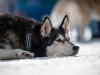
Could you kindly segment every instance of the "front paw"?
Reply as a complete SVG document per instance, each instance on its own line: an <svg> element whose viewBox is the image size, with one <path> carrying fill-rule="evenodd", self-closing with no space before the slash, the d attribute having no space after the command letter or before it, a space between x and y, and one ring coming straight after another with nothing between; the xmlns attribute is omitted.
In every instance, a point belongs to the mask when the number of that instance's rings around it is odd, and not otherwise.
<svg viewBox="0 0 100 75"><path fill-rule="evenodd" d="M24 52L22 52L21 58L24 59L33 58L34 56L34 54L26 51Z"/></svg>
<svg viewBox="0 0 100 75"><path fill-rule="evenodd" d="M27 59L35 57L34 56L34 54L30 52L19 49L16 49L16 57L22 59Z"/></svg>

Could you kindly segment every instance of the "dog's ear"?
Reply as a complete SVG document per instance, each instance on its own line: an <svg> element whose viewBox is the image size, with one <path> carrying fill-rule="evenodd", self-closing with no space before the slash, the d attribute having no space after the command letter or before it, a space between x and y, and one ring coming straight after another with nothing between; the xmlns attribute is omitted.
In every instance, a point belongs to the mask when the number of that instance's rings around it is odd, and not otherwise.
<svg viewBox="0 0 100 75"><path fill-rule="evenodd" d="M64 17L62 22L60 26L59 25L59 29L63 29L65 34L66 33L67 33L69 37L70 33L70 27L69 20L67 15L64 16L66 17Z"/></svg>
<svg viewBox="0 0 100 75"><path fill-rule="evenodd" d="M50 20L48 17L45 17L44 22L43 20L43 24L41 28L41 35L44 36L49 36L52 28Z"/></svg>
<svg viewBox="0 0 100 75"><path fill-rule="evenodd" d="M65 17L64 17L62 22L59 28L62 28L66 31L64 32L69 32L70 27L69 22L68 16L66 14Z"/></svg>

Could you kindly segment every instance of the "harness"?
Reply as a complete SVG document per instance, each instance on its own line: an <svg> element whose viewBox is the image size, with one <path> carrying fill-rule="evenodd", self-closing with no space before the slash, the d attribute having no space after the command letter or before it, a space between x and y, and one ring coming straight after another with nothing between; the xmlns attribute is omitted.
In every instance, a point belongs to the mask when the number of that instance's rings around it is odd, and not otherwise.
<svg viewBox="0 0 100 75"><path fill-rule="evenodd" d="M29 51L31 43L31 38L32 34L30 33L29 32L27 39L26 50L27 51Z"/></svg>

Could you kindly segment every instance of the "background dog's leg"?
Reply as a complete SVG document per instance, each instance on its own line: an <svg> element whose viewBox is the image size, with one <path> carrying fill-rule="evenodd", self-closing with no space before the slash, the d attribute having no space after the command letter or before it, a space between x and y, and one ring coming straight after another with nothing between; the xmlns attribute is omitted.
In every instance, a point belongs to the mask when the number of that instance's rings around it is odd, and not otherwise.
<svg viewBox="0 0 100 75"><path fill-rule="evenodd" d="M83 25L82 27L81 25L78 31L78 40L82 42L84 42L85 41L84 36L84 31L86 27L86 25Z"/></svg>
<svg viewBox="0 0 100 75"><path fill-rule="evenodd" d="M78 34L79 32L78 36L78 40L82 42L83 41L85 41L84 36L83 38L84 31L89 21L90 16L89 15L88 13L87 15L83 15L85 16L81 18L80 26L79 29ZM87 37L87 36L86 35L86 37Z"/></svg>
<svg viewBox="0 0 100 75"><path fill-rule="evenodd" d="M80 9L79 7L80 13L80 24L79 22L80 26L79 33L79 37L78 38L80 39L77 39L81 41L85 41L85 40L83 36L84 31L86 27L89 22L91 14L91 8L87 6L89 5L85 4L82 4L84 5L81 5ZM86 37L88 37L87 35Z"/></svg>
<svg viewBox="0 0 100 75"><path fill-rule="evenodd" d="M21 59L31 58L35 55L34 54L27 51L24 51L20 49L10 50L0 49L0 60L5 59L10 59L23 58Z"/></svg>

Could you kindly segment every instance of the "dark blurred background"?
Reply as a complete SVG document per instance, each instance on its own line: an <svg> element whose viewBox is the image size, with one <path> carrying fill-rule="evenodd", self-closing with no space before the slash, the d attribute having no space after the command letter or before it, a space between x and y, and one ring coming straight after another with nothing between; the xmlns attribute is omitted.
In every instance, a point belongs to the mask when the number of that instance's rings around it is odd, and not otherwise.
<svg viewBox="0 0 100 75"><path fill-rule="evenodd" d="M43 21L44 16L47 16L45 15L49 16L51 12L54 5L58 0L0 0L0 13L7 13L15 15L22 16L29 18L33 18L39 21ZM89 25L90 29L91 27L92 33L92 38L100 38L100 22L99 22L92 20Z"/></svg>
<svg viewBox="0 0 100 75"><path fill-rule="evenodd" d="M42 21L42 17L45 15L50 15L50 13L54 5L57 1L58 0L0 0L0 12L3 13L8 13L12 14L26 17L31 18L33 18L39 21Z"/></svg>

